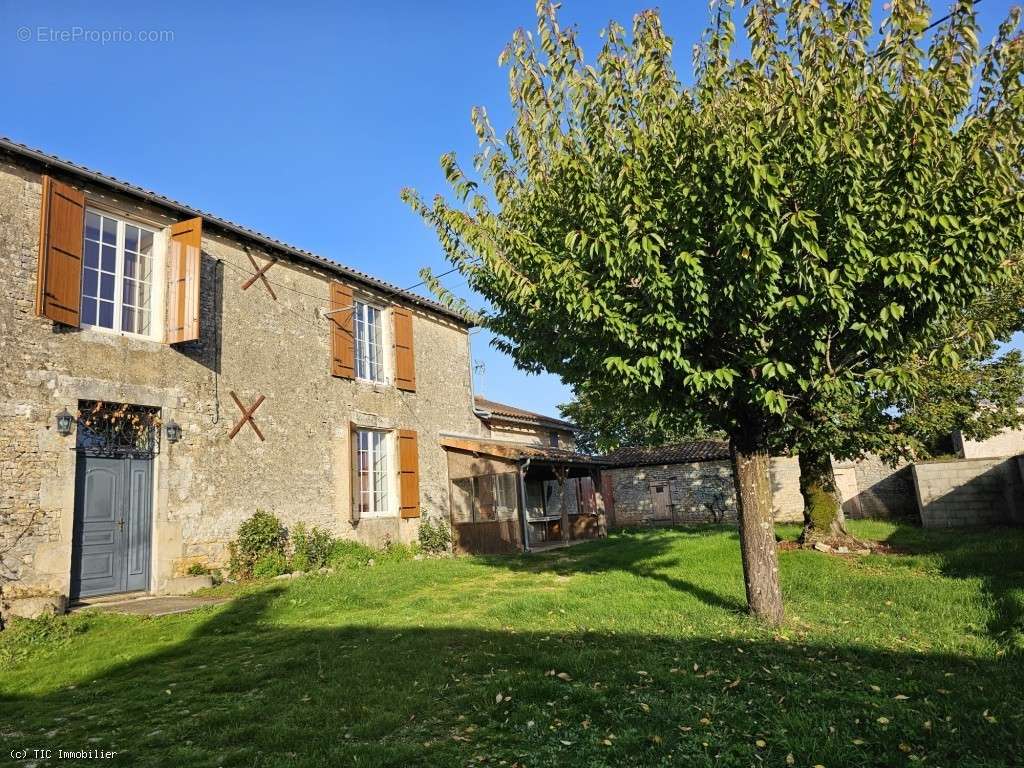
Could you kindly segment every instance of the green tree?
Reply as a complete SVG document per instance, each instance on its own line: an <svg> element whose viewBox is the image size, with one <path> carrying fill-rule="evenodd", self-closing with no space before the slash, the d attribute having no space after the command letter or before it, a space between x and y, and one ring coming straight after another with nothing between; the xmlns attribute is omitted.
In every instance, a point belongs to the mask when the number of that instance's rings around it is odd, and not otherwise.
<svg viewBox="0 0 1024 768"><path fill-rule="evenodd" d="M1020 353L1014 350L996 358L999 343L1007 341L1024 326L1024 267L1014 258L1005 279L991 286L963 312L952 315L945 332L934 337L932 353L950 349L952 359L920 350L907 356L905 365L914 372L920 386L886 397L876 392L874 397L850 398L829 403L817 402L803 408L812 425L800 431L809 437L799 448L805 526L802 537L804 544L858 545L847 531L830 458L856 459L871 451L892 462L927 458L936 450L945 450L951 433L957 429L968 439L986 439L1007 428L1019 428L1024 422L1020 399L1024 396L1024 367ZM992 339L979 347L977 327L984 326Z"/></svg>
<svg viewBox="0 0 1024 768"><path fill-rule="evenodd" d="M696 413L662 412L656 403L617 397L618 393L585 384L574 390L574 399L569 403L558 406L562 416L577 425L576 446L581 452L606 453L624 446L658 446L690 439L723 438L723 434L709 430L701 423Z"/></svg>
<svg viewBox="0 0 1024 768"><path fill-rule="evenodd" d="M950 18L928 37L929 7L923 0L894 1L878 36L873 28L870 1L752 0L745 4L750 59L732 59L734 4L720 1L696 54L694 84L682 85L673 67L670 42L655 11L636 15L630 34L613 22L595 59L588 63L572 29L561 28L553 6L539 2L536 34L518 31L500 59L508 68L513 124L499 135L480 107L471 116L481 146L469 175L450 153L441 160L454 197L426 201L409 189L402 195L436 232L449 259L489 303L478 315L521 368L555 372L572 386L589 385L627 399L654 399L665 413L697 413L704 424L728 434L734 461L745 585L751 612L775 624L783 618L770 500L768 453L811 441L814 428L806 404L911 393L921 382L907 355L930 349L952 315L963 310L1001 274L1006 257L1020 248L1024 210L1021 176L1023 93L1017 16L1002 25L998 39L980 51L972 2L958 1ZM987 343L991 331L978 327L976 344ZM953 351L944 345L936 357L951 362Z"/></svg>

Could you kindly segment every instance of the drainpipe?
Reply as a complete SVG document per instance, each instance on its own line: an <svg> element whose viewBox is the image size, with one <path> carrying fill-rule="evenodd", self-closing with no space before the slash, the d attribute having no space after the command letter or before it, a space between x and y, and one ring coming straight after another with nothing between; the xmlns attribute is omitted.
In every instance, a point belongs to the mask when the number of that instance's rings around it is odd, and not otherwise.
<svg viewBox="0 0 1024 768"><path fill-rule="evenodd" d="M533 458L528 456L520 465L519 470L519 480L521 501L520 508L520 518L523 531L524 551L530 552L529 524L527 520L527 501L525 479L525 473Z"/></svg>
<svg viewBox="0 0 1024 768"><path fill-rule="evenodd" d="M472 415L476 418L482 420L490 416L490 412L477 406L475 400L474 372L473 367L473 359L471 341L471 335L473 331L467 332L467 349L469 365L469 383L471 411Z"/></svg>

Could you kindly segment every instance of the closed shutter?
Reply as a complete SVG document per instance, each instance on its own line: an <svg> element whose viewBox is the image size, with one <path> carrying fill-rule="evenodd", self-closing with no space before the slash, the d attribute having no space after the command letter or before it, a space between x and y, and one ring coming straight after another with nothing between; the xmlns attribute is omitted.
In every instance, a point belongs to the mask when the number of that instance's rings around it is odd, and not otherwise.
<svg viewBox="0 0 1024 768"><path fill-rule="evenodd" d="M85 202L85 194L72 187L43 175L40 233L40 245L37 278L36 312L41 317L46 317L56 322L75 327L80 326L80 312Z"/></svg>
<svg viewBox="0 0 1024 768"><path fill-rule="evenodd" d="M202 219L195 218L172 225L168 269L166 343L172 344L199 339L199 315Z"/></svg>
<svg viewBox="0 0 1024 768"><path fill-rule="evenodd" d="M351 287L339 282L332 282L330 287L331 331L331 375L351 379L355 376L354 316L353 308L353 293Z"/></svg>
<svg viewBox="0 0 1024 768"><path fill-rule="evenodd" d="M393 321L393 329L395 352L395 382L398 389L415 392L416 388L412 315L407 309L396 307L392 309Z"/></svg>
<svg viewBox="0 0 1024 768"><path fill-rule="evenodd" d="M413 430L398 430L399 456L400 492L400 517L405 518L415 518L420 516L419 495L418 448L417 433Z"/></svg>

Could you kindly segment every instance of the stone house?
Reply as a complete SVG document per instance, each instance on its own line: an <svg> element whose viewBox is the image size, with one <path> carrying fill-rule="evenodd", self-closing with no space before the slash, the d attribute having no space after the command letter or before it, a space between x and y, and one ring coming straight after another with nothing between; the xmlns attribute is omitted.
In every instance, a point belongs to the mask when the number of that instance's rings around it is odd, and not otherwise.
<svg viewBox="0 0 1024 768"><path fill-rule="evenodd" d="M477 396L475 400L478 414L489 431L489 437L493 439L574 451L576 446L575 436L578 429L570 422L493 401Z"/></svg>
<svg viewBox="0 0 1024 768"><path fill-rule="evenodd" d="M447 308L363 273L166 197L7 140L0 140L0 585L8 611L20 598L43 595L59 606L67 599L131 591L160 592L195 564L222 566L239 523L260 508L277 514L287 527L299 521L372 544L414 541L423 516L448 519L450 498L443 433L485 438L491 434L473 402L468 323Z"/></svg>

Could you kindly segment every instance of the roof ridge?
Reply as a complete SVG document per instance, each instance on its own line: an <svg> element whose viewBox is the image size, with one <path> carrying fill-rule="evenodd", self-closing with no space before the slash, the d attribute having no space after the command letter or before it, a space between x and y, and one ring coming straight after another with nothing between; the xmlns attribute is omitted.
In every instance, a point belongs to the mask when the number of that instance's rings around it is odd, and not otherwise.
<svg viewBox="0 0 1024 768"><path fill-rule="evenodd" d="M0 149L45 165L52 165L68 173L84 177L93 181L142 198L150 203L193 216L197 216L226 231L284 252L297 260L306 261L362 283L367 286L404 299L419 306L468 326L474 325L462 315L435 301L336 261L278 239L247 226L237 223L132 183L16 141L8 137L0 136Z"/></svg>

